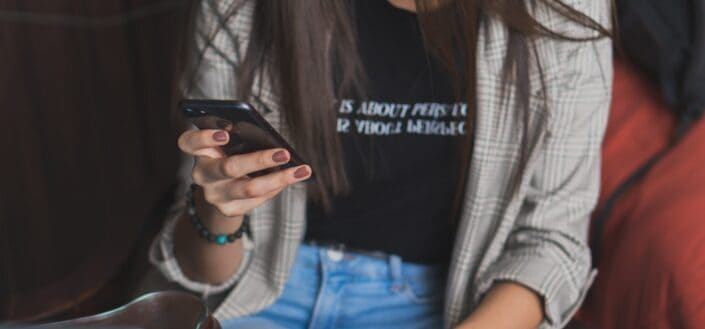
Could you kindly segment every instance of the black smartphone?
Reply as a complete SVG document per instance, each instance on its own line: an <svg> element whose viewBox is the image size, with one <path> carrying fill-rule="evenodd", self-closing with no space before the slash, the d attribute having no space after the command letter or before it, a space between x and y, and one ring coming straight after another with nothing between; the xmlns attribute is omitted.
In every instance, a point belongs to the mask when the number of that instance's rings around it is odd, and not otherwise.
<svg viewBox="0 0 705 329"><path fill-rule="evenodd" d="M307 164L290 145L250 104L240 101L218 100L205 100L185 99L180 101L179 107L184 116L199 129L220 129L228 132L230 136L229 142L221 147L224 154L229 156L249 153L257 151L275 148L284 148L290 153L290 161L283 165L249 174L254 177L264 175L279 170Z"/></svg>

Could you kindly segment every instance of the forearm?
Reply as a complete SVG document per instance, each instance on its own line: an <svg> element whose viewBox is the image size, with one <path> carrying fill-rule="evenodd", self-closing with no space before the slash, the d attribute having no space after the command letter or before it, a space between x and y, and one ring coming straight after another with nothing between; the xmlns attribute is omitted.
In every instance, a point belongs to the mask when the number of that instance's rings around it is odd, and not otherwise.
<svg viewBox="0 0 705 329"><path fill-rule="evenodd" d="M494 285L477 309L462 323L456 329L482 329L486 328L497 329L533 329L538 327L543 319L542 301L540 297L533 291L517 283L505 282Z"/></svg>
<svg viewBox="0 0 705 329"><path fill-rule="evenodd" d="M174 243L174 252L177 259L185 276L196 281L213 284L223 283L233 276L239 268L244 254L243 240L239 239L233 243L222 245L210 243L201 237L198 231L191 225L188 213L180 217L175 230ZM211 232L217 233L234 232L242 225L243 217L235 218L225 217L213 208L206 205L199 193L195 193L197 212L203 223Z"/></svg>

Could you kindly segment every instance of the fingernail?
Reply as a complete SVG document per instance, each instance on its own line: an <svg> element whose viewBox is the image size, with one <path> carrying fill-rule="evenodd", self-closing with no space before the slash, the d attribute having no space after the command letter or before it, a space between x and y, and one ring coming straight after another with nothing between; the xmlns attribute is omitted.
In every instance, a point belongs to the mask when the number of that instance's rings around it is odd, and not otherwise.
<svg viewBox="0 0 705 329"><path fill-rule="evenodd" d="M310 175L310 171L308 167L309 166L305 166L298 168L294 173L294 177L298 179L305 178L309 176Z"/></svg>
<svg viewBox="0 0 705 329"><path fill-rule="evenodd" d="M226 141L228 137L226 133L223 131L218 131L213 134L213 139L218 142L222 142Z"/></svg>
<svg viewBox="0 0 705 329"><path fill-rule="evenodd" d="M282 150L275 152L272 157L273 161L277 162L279 163L288 161L288 155L286 151Z"/></svg>

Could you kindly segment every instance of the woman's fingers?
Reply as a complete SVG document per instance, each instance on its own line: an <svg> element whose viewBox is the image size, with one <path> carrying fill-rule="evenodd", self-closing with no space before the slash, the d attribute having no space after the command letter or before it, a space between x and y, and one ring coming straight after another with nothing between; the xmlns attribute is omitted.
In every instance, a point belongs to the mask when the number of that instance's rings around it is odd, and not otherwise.
<svg viewBox="0 0 705 329"><path fill-rule="evenodd" d="M196 162L192 171L193 182L202 187L205 200L225 216L232 217L243 215L278 194L286 187L294 183L307 179L311 176L311 167L304 165L279 171L255 178L248 178L249 174L288 163L291 157L288 151L284 149L271 149L239 155L224 157L220 147L228 143L229 137L228 133L222 130L207 130L191 130L183 133L179 138L178 143L179 147L183 152L195 156Z"/></svg>
<svg viewBox="0 0 705 329"><path fill-rule="evenodd" d="M290 185L308 178L312 174L309 166L305 165L291 168L255 178L250 179L233 181L228 183L223 192L227 198L236 199L261 197L273 191L280 190Z"/></svg>
<svg viewBox="0 0 705 329"><path fill-rule="evenodd" d="M209 129L205 129L203 130L189 130L180 135L178 141L178 145L181 150L186 153L195 156L214 158L220 158L224 156L219 149L220 146L227 144L229 138L229 134L223 130Z"/></svg>
<svg viewBox="0 0 705 329"><path fill-rule="evenodd" d="M276 194L272 194L271 196L267 197L253 198L247 199L235 200L225 203L217 203L212 205L222 214L227 217L237 217L242 216L246 214L253 209L261 205Z"/></svg>
<svg viewBox="0 0 705 329"><path fill-rule="evenodd" d="M271 149L240 155L236 155L223 159L199 159L194 170L194 181L198 184L207 184L223 180L235 178L241 178L251 173L281 165L287 163L290 159L289 153L284 149Z"/></svg>
<svg viewBox="0 0 705 329"><path fill-rule="evenodd" d="M212 203L225 202L231 200L240 199L259 198L263 197L267 198L277 194L286 187L297 182L302 181L310 177L311 173L310 167L306 165L295 167L255 178L250 178L224 181L213 184L204 190L204 195L207 201Z"/></svg>

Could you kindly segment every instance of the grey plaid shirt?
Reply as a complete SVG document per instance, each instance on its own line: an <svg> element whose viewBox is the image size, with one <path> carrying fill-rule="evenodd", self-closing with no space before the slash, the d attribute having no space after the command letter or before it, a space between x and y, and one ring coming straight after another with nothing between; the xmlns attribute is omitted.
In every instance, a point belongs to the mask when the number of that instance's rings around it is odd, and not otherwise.
<svg viewBox="0 0 705 329"><path fill-rule="evenodd" d="M539 38L535 52L540 60L545 85L540 83L541 75L535 68L531 69L532 88L529 127L524 129L519 107L511 92L502 95L501 74L507 42L507 26L494 18L485 18L481 24L478 46L477 79L477 106L473 152L470 165L465 199L450 265L445 304L445 321L447 328L456 325L475 309L491 286L498 281L518 282L541 295L544 303L545 319L541 328L559 328L564 326L579 306L595 274L591 269L590 253L586 243L589 218L598 197L600 170L600 148L609 108L612 77L612 47L609 39L590 42L573 42ZM252 314L270 305L281 293L304 234L306 195L304 186L294 185L251 213L252 237L247 240L245 262L237 274L228 281L216 286L191 281L183 275L173 255L173 236L174 220L170 220L152 248L151 260L169 279L204 295L230 290L215 314L222 319ZM198 12L195 37L198 51L205 50L204 56L194 64L195 79L185 95L196 98L236 99L235 72L247 45L254 0L204 0ZM287 130L279 115L280 105L266 78L260 75L252 102L265 112L265 118L286 137ZM593 34L544 7L529 5L536 19L551 30L573 36L584 37ZM568 4L605 25L609 25L609 0L570 0ZM519 167L523 140L529 159L523 168ZM180 201L174 209L174 218L182 211ZM185 177L189 177L190 166L184 165Z"/></svg>

